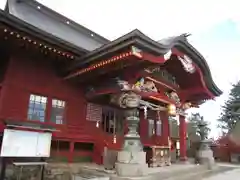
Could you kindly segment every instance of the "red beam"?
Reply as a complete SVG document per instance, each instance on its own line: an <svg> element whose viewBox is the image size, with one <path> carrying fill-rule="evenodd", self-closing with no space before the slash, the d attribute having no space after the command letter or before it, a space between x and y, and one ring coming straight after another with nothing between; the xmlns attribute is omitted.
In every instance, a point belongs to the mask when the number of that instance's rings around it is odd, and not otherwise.
<svg viewBox="0 0 240 180"><path fill-rule="evenodd" d="M178 93L181 98L182 99L186 100L189 95L191 95L203 93L205 92L205 89L202 87L191 87L193 88L189 88L184 90L179 91Z"/></svg>
<svg viewBox="0 0 240 180"><path fill-rule="evenodd" d="M143 58L141 59L149 61L153 63L163 64L166 60L165 60L163 55L159 56L155 56L146 52L142 52Z"/></svg>
<svg viewBox="0 0 240 180"><path fill-rule="evenodd" d="M104 95L116 93L120 92L120 89L116 88L106 88L104 89L96 90L93 92L87 93L87 97L96 98L94 97Z"/></svg>
<svg viewBox="0 0 240 180"><path fill-rule="evenodd" d="M183 53L177 49L176 48L172 48L172 54L173 54L177 56L182 56L183 58L184 54L185 53Z"/></svg>
<svg viewBox="0 0 240 180"><path fill-rule="evenodd" d="M195 66L197 67L195 67L198 72L200 75L200 79L204 88L206 93L208 94L211 99L214 99L215 96L210 92L206 85L206 83L205 83L203 74L199 67Z"/></svg>

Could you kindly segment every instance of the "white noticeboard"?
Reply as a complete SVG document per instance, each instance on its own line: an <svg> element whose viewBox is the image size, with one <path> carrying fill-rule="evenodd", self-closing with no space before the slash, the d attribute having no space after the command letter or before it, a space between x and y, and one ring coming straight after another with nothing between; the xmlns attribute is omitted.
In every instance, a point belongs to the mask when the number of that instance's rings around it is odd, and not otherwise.
<svg viewBox="0 0 240 180"><path fill-rule="evenodd" d="M2 144L1 151L1 157L49 157L50 155L50 151L52 135L51 133L45 133L35 132L18 130L6 129L4 131Z"/></svg>

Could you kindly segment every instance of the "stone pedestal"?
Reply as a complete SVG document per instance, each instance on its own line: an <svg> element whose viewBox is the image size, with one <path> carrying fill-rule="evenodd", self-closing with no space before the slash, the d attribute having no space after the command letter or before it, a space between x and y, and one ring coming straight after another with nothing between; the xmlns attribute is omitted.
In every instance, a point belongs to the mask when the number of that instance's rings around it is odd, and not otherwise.
<svg viewBox="0 0 240 180"><path fill-rule="evenodd" d="M204 139L201 143L200 150L199 148L198 155L200 162L200 164L207 166L208 169L212 169L216 166L215 161L213 156L213 152L210 148L209 145L209 141L205 140Z"/></svg>
<svg viewBox="0 0 240 180"><path fill-rule="evenodd" d="M133 152L125 151L119 151L118 154L117 162L115 166L116 168L117 175L123 177L137 177L146 175L148 167L148 166L146 163L146 153L141 151L139 152L131 151Z"/></svg>

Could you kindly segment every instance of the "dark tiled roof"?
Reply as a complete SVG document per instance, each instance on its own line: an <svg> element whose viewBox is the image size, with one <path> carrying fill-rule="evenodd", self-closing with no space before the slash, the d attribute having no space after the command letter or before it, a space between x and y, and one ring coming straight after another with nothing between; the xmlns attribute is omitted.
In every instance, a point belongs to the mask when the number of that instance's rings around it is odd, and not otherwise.
<svg viewBox="0 0 240 180"><path fill-rule="evenodd" d="M78 24L50 9L34 0L8 0L7 2L6 11L10 14L30 24L59 38L72 44L88 51L91 51L102 46L110 41L94 32Z"/></svg>

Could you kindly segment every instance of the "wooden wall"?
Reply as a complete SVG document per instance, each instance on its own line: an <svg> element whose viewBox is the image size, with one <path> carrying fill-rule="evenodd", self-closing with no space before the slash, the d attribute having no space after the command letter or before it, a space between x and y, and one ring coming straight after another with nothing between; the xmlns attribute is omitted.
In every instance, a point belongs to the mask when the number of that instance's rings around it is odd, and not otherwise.
<svg viewBox="0 0 240 180"><path fill-rule="evenodd" d="M46 114L46 124L49 124L61 129L60 133L53 133L53 139L56 140L69 141L69 149L66 149L61 152L52 151L53 156L54 155L58 154L72 160L74 159L74 153L76 156L87 155L91 156L94 161L98 163L102 163L103 148L106 146L112 149L121 149L123 141L123 136L117 136L117 142L113 143L113 135L109 135L105 133L99 128L95 127L95 122L86 121L86 107L87 103L84 97L83 88L76 84L72 84L62 79L57 73L57 69L53 62L47 58L42 58L28 55L12 54L9 58L8 68L5 73L4 80L1 85L0 108L0 120L11 119L21 121L27 121L27 114L30 94L35 94L45 96L50 100L53 98L66 101L66 106L65 117L66 121L64 125L55 125L50 122L50 115L48 110ZM160 145L163 139L159 136L148 137L148 122L143 117L143 113L141 115L140 133L142 142L146 145ZM74 149L74 144L78 142L90 142L94 144L94 149L90 152L83 151ZM52 109L51 106L46 108ZM127 131L127 126L125 131Z"/></svg>

